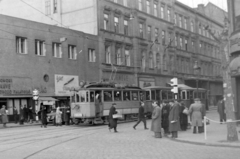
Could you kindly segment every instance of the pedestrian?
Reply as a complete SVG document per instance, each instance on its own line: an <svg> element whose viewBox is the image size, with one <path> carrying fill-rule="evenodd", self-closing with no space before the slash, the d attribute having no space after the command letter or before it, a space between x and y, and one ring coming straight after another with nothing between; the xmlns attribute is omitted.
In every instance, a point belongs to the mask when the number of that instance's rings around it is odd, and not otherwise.
<svg viewBox="0 0 240 159"><path fill-rule="evenodd" d="M147 127L145 115L144 108L144 103L142 102L140 102L139 112L138 115L138 119L137 123L132 127L136 130L137 125L142 121L144 124L144 128L145 130L148 129Z"/></svg>
<svg viewBox="0 0 240 159"><path fill-rule="evenodd" d="M154 133L156 138L162 138L161 131L161 124L162 114L161 110L162 111L160 107L158 105L156 101L155 100L152 104L153 108L152 116L152 120L151 131L155 132Z"/></svg>
<svg viewBox="0 0 240 159"><path fill-rule="evenodd" d="M169 120L169 132L173 133L172 134L172 138L177 138L178 136L178 132L180 129L179 114L179 104L176 100L172 100L168 103L170 103L170 107Z"/></svg>
<svg viewBox="0 0 240 159"><path fill-rule="evenodd" d="M46 128L47 126L47 110L46 106L42 105L44 104L42 102L40 105L41 109L42 107L41 112L41 119L42 125L40 126Z"/></svg>
<svg viewBox="0 0 240 159"><path fill-rule="evenodd" d="M113 103L112 106L109 111L109 130L110 132L113 127L115 133L119 132L117 130L117 121L118 119L113 117L113 115L118 113L116 110L116 103Z"/></svg>
<svg viewBox="0 0 240 159"><path fill-rule="evenodd" d="M217 104L218 108L218 111L220 119L220 124L222 124L222 122L226 122L226 118L225 107L225 103L223 99L220 99Z"/></svg>
<svg viewBox="0 0 240 159"><path fill-rule="evenodd" d="M56 112L56 117L55 118L56 122L56 126L62 126L62 112L60 111L60 107L57 107Z"/></svg>
<svg viewBox="0 0 240 159"><path fill-rule="evenodd" d="M19 119L19 123L20 125L24 125L24 108L21 104L20 106L20 110Z"/></svg>
<svg viewBox="0 0 240 159"><path fill-rule="evenodd" d="M202 106L202 123L204 121L204 117L206 114L206 105L201 102L201 99L199 102ZM199 132L202 133L204 132L204 122L200 128L199 126Z"/></svg>
<svg viewBox="0 0 240 159"><path fill-rule="evenodd" d="M8 116L7 115L8 111L6 109L5 105L2 105L2 108L0 110L1 117L2 119L3 127L6 128L7 126L6 125L8 122Z"/></svg>
<svg viewBox="0 0 240 159"><path fill-rule="evenodd" d="M13 115L15 123L16 125L18 122L18 111L16 107L14 105L13 110Z"/></svg>
<svg viewBox="0 0 240 159"><path fill-rule="evenodd" d="M31 105L28 110L29 121L32 125L33 119L33 113L34 113Z"/></svg>
<svg viewBox="0 0 240 159"><path fill-rule="evenodd" d="M24 121L27 122L28 122L28 110L27 105L24 105Z"/></svg>
<svg viewBox="0 0 240 159"><path fill-rule="evenodd" d="M182 101L178 104L180 104L180 110L179 108L180 112L180 126L182 131L186 131L187 130L188 122L188 109L183 101ZM187 113L186 111L187 109Z"/></svg>
<svg viewBox="0 0 240 159"><path fill-rule="evenodd" d="M166 101L164 101L162 105L162 127L164 130L164 136L167 136L169 133L169 118L168 120L170 110L170 106L168 102Z"/></svg>
<svg viewBox="0 0 240 159"><path fill-rule="evenodd" d="M198 128L198 130L198 132L201 133L201 129L200 131L199 127L203 126L202 125L202 113L203 115L202 111L203 113L202 104L201 105L200 100L199 98L195 98L197 99L194 99L194 103L190 105L189 112L189 113L191 117L193 129L193 133L196 134Z"/></svg>
<svg viewBox="0 0 240 159"><path fill-rule="evenodd" d="M70 115L70 107L69 106L65 106L63 110L63 120L65 125L69 125Z"/></svg>

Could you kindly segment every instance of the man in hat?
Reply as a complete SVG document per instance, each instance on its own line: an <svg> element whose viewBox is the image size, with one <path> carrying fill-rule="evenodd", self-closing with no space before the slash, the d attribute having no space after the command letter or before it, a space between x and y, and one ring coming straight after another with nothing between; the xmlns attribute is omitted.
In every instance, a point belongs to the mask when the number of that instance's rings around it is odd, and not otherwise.
<svg viewBox="0 0 240 159"><path fill-rule="evenodd" d="M136 130L136 126L142 121L144 124L145 131L147 128L148 130L146 123L145 115L144 110L144 103L142 102L140 102L139 112L138 115L138 119L137 123L132 127Z"/></svg>
<svg viewBox="0 0 240 159"><path fill-rule="evenodd" d="M178 102L176 101L178 100L170 100L170 102L169 103L171 107L170 108L169 119L168 117L169 121L169 132L173 133L172 134L172 138L177 138L178 136L178 132L180 129L179 113L179 107L180 107Z"/></svg>
<svg viewBox="0 0 240 159"><path fill-rule="evenodd" d="M110 132L113 127L114 129L115 134L117 131L118 133L117 128L117 121L118 119L117 118L113 118L113 115L116 114L117 114L116 107L115 108L116 104L117 103L113 103L111 109L110 107L109 116L109 130Z"/></svg>
<svg viewBox="0 0 240 159"><path fill-rule="evenodd" d="M189 112L189 113L191 117L193 129L193 133L196 134L197 130L196 130L197 128L199 133L203 132L202 131L201 128L203 124L202 123L203 111L204 111L202 107L202 105L199 98L195 98L194 101L194 103L190 105Z"/></svg>

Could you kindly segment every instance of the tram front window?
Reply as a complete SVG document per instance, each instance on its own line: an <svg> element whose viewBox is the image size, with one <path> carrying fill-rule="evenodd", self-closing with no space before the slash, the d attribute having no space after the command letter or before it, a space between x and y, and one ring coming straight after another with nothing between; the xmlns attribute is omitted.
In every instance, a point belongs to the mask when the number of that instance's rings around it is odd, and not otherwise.
<svg viewBox="0 0 240 159"><path fill-rule="evenodd" d="M145 93L144 92L140 92L140 100L143 101L145 100L144 95Z"/></svg>
<svg viewBox="0 0 240 159"><path fill-rule="evenodd" d="M94 102L95 97L94 96L94 92L91 91L90 94L90 102Z"/></svg>
<svg viewBox="0 0 240 159"><path fill-rule="evenodd" d="M86 102L86 91L81 91L79 92L80 102Z"/></svg>
<svg viewBox="0 0 240 159"><path fill-rule="evenodd" d="M114 101L121 101L122 99L122 95L121 91L114 91Z"/></svg>

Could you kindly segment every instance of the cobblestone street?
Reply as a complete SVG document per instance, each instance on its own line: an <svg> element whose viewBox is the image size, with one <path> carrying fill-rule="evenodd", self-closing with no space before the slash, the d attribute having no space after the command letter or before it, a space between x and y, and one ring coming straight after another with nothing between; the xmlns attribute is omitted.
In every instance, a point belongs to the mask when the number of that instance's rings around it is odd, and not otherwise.
<svg viewBox="0 0 240 159"><path fill-rule="evenodd" d="M157 159L161 158L172 159L190 158L199 159L234 159L239 158L240 152L238 148L234 148L218 147L197 145L177 142L167 138L157 139L153 137L153 133L151 131L143 129L143 125L139 125L135 131L132 127L133 123L118 124L119 133L109 132L106 125L102 126L68 126L56 127L50 126L47 128L41 128L38 126L15 128L5 129L1 129L0 134L0 140L1 144L0 147L1 159L43 159L47 158L52 159L73 159L77 158L96 159L136 159ZM150 127L150 121L148 121L148 127Z"/></svg>

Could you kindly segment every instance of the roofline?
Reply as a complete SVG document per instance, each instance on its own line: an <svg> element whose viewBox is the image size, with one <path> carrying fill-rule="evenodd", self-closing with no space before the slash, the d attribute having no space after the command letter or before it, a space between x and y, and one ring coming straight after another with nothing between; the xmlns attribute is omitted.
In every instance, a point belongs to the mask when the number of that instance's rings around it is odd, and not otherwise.
<svg viewBox="0 0 240 159"><path fill-rule="evenodd" d="M228 14L228 12L216 5L211 2L209 2L205 5L208 6L206 5L211 4L219 9L223 11L227 14Z"/></svg>

